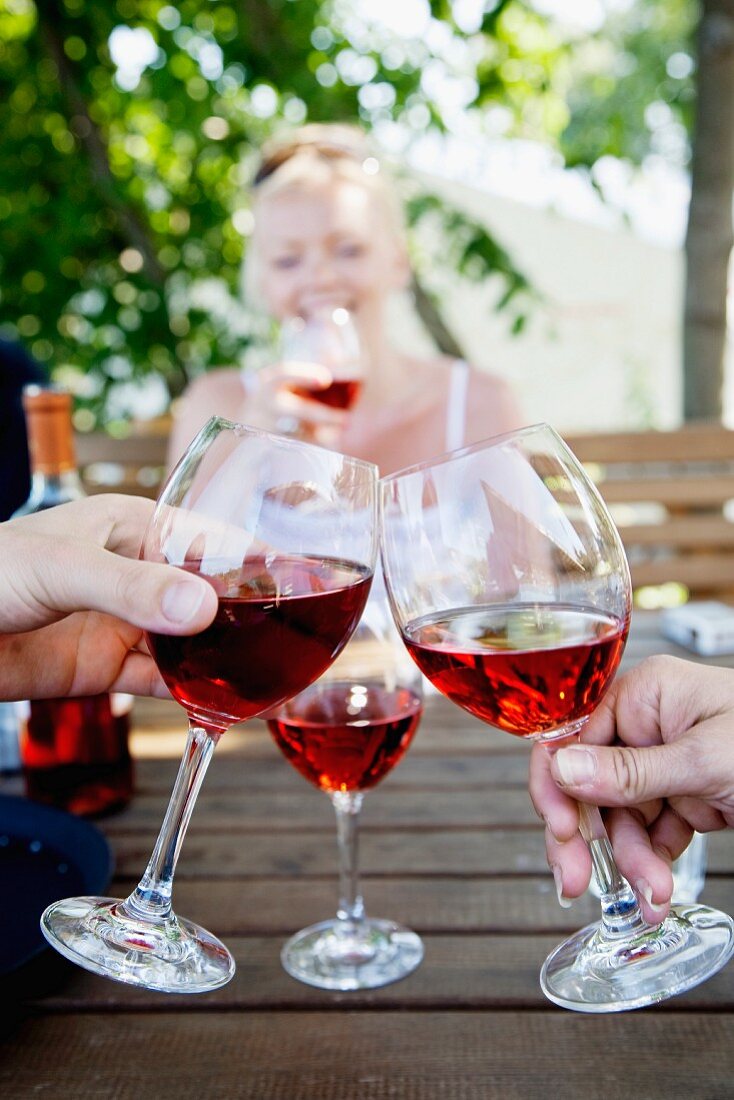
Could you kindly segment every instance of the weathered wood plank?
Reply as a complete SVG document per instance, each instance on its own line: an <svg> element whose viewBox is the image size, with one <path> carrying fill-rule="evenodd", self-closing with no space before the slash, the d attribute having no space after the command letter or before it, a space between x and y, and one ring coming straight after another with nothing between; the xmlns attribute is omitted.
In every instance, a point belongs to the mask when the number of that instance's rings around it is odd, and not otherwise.
<svg viewBox="0 0 734 1100"><path fill-rule="evenodd" d="M596 486L607 504L626 504L653 503L676 508L686 507L697 508L720 506L734 496L734 476L714 474L692 474L682 479L671 475L641 479L604 480Z"/></svg>
<svg viewBox="0 0 734 1100"><path fill-rule="evenodd" d="M630 568L633 587L650 586L673 582L685 585L690 589L703 590L710 590L715 594L721 589L734 589L734 556L730 553L711 553L696 554L674 554L669 557L646 561L630 561Z"/></svg>
<svg viewBox="0 0 734 1100"><path fill-rule="evenodd" d="M600 433L572 433L564 437L576 456L583 462L606 463L633 463L701 461L720 462L734 458L734 432L720 425L702 422L686 425L678 430L658 431L652 430Z"/></svg>
<svg viewBox="0 0 734 1100"><path fill-rule="evenodd" d="M704 549L734 547L734 523L722 516L695 515L665 519L661 524L652 522L620 525L619 529L625 543L629 545L654 547Z"/></svg>
<svg viewBox="0 0 734 1100"><path fill-rule="evenodd" d="M446 875L543 874L547 872L543 829L538 822L537 827L512 830L502 829L484 830L402 829L397 831L365 829L361 830L359 864L364 875ZM234 829L226 834L206 833L193 829L187 838L177 873L178 879L215 877L236 878L334 875L336 866L335 831L334 827L307 833L301 830L285 833L244 833ZM113 836L117 873L121 877L133 877L141 871L150 854L150 837L122 833ZM712 836L709 845L709 872L726 876L734 872L734 832L729 830Z"/></svg>
<svg viewBox="0 0 734 1100"><path fill-rule="evenodd" d="M533 873L542 875L547 871L543 831L538 822L538 829L477 831L463 830L402 830L398 832L363 830L360 839L359 867L364 875L497 874ZM205 878L213 874L220 877L245 879L251 877L327 876L336 874L336 834L333 828L325 831L259 834L232 833L225 835L192 832L187 839L176 878ZM122 834L114 838L117 875L134 878L146 864L151 851L148 837ZM734 849L733 842L729 850L731 866Z"/></svg>
<svg viewBox="0 0 734 1100"><path fill-rule="evenodd" d="M525 788L493 789L489 792L454 790L424 792L410 789L393 791L386 783L369 793L364 805L363 818L365 825L391 829L405 826L450 827L524 826L538 821ZM250 790L245 785L240 792L217 790L215 785L204 785L195 810L191 829L262 829L272 831L330 827L334 813L328 798L303 780L291 790L280 789L270 792ZM164 801L160 795L141 794L123 811L108 820L108 831L133 830L157 831L163 816Z"/></svg>
<svg viewBox="0 0 734 1100"><path fill-rule="evenodd" d="M599 905L590 897L581 898L569 911L559 907L551 874L533 878L474 878L466 880L436 876L399 881L365 877L362 884L368 913L408 924L419 932L454 932L465 931L500 932L571 931L595 918ZM256 879L246 883L235 880L203 881L184 878L176 885L174 903L177 911L221 936L240 934L291 934L299 928L332 916L337 902L336 876L331 879ZM111 893L127 894L134 884L132 879L115 882Z"/></svg>
<svg viewBox="0 0 734 1100"><path fill-rule="evenodd" d="M382 783L380 788L396 792L408 789L433 790L487 790L497 787L527 788L529 748L522 745L521 751L480 755L469 754L420 756L410 751ZM275 748L275 753L266 757L242 759L238 756L227 756L225 761L214 760L207 778L207 788L219 791L292 791L296 793L308 789L307 782ZM168 795L176 766L161 767L158 760L135 761L136 794Z"/></svg>
<svg viewBox="0 0 734 1100"><path fill-rule="evenodd" d="M80 466L95 463L116 463L133 466L165 466L166 460L167 436L159 433L140 431L123 438L116 438L104 432L78 433L75 438L77 459Z"/></svg>
<svg viewBox="0 0 734 1100"><path fill-rule="evenodd" d="M733 1016L647 1012L590 1019L556 1010L532 1012L392 1012L366 1013L345 1011L338 1013L142 1013L120 1017L98 1013L28 1018L6 1039L0 1081L4 1094L16 1100L47 1094L79 1100L134 1100L152 1091L159 1100L372 1100L540 1100L556 1095L602 1100L622 1090L645 1100L720 1100L731 1095Z"/></svg>
<svg viewBox="0 0 734 1100"><path fill-rule="evenodd" d="M195 1011L317 1008L326 1009L455 1008L532 1007L538 1009L548 1006L539 984L539 971L545 956L560 942L560 934L530 936L452 935L424 936L425 957L419 969L406 980L375 990L344 994L323 992L294 980L281 967L279 957L283 939L277 936L227 937L227 945L235 958L237 970L230 984L200 999L170 997L98 978L69 963L62 986L39 1000L24 1001L39 1012L74 1012L116 1010L136 1012L148 1009L187 1012ZM708 982L660 1007L677 1012L705 1009L730 1012L734 1010L734 965L730 965Z"/></svg>
<svg viewBox="0 0 734 1100"><path fill-rule="evenodd" d="M457 933L461 932L514 933L571 932L598 918L599 903L588 894L574 902L570 910L559 907L550 871L546 875L514 877L502 876L459 878L438 875L403 879L363 877L363 892L368 912L408 924L420 933ZM328 918L336 911L337 876L305 879L199 880L184 878L176 884L174 903L177 911L221 936L263 934L288 935L306 925ZM706 884L705 901L734 914L734 879L712 877ZM136 885L133 879L115 881L111 893L124 896Z"/></svg>

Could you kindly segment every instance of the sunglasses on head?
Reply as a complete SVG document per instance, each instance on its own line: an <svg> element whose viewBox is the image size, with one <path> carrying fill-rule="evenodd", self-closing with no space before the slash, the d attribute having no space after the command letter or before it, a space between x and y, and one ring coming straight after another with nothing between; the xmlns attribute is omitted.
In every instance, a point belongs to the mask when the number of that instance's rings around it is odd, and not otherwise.
<svg viewBox="0 0 734 1100"><path fill-rule="evenodd" d="M302 151L310 151L316 156L326 160L348 159L361 163L371 156L366 150L357 148L344 143L326 141L322 139L315 139L310 141L306 139L299 139L279 146L263 156L261 163L254 177L252 186L256 187L272 175L289 160Z"/></svg>

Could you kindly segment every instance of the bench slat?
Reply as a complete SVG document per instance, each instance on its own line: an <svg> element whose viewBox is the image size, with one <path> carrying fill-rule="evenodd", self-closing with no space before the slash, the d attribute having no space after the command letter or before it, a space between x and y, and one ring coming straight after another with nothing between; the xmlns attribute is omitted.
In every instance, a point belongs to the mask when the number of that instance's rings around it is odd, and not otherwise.
<svg viewBox="0 0 734 1100"><path fill-rule="evenodd" d="M720 461L734 458L734 431L714 423L699 423L668 431L649 430L630 432L572 434L563 437L581 462L611 463L676 462L687 461Z"/></svg>
<svg viewBox="0 0 734 1100"><path fill-rule="evenodd" d="M697 423L676 430L587 434L566 437L570 447L585 465L614 516L631 563L633 588L676 582L686 586L691 596L734 600L734 524L725 517L725 505L734 498L734 432L716 423Z"/></svg>

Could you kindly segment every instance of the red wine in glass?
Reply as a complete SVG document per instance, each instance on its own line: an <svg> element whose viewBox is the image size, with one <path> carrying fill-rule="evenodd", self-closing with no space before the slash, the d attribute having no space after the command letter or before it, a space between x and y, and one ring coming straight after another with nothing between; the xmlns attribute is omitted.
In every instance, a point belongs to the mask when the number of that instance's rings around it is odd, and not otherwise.
<svg viewBox="0 0 734 1100"><path fill-rule="evenodd" d="M360 617L370 587L371 575L362 567L339 559L280 558L271 563L264 558L248 560L240 569L217 571L216 563L207 562L207 578L219 591L219 607L212 625L194 636L175 636L152 633L147 636L151 652L174 698L207 729L217 728L217 718L221 719L221 728L263 712L312 682L329 666ZM200 561L186 565L191 572L201 571Z"/></svg>
<svg viewBox="0 0 734 1100"><path fill-rule="evenodd" d="M307 780L326 792L341 792L365 790L377 784L400 760L409 746L422 714L422 701L419 694L407 687L387 688L382 682L327 680L316 683L279 709L276 717L268 720L268 727L286 758Z"/></svg>
<svg viewBox="0 0 734 1100"><path fill-rule="evenodd" d="M297 396L311 400L335 409L346 410L350 409L357 401L362 388L362 383L361 379L332 378L331 382L325 386L303 384L290 386L290 391Z"/></svg>
<svg viewBox="0 0 734 1100"><path fill-rule="evenodd" d="M533 737L583 719L594 710L618 666L628 630L628 622L580 606L557 604L517 604L504 606L475 607L431 614L408 623L403 630L404 641L418 666L439 691L481 719L505 731L523 737Z"/></svg>

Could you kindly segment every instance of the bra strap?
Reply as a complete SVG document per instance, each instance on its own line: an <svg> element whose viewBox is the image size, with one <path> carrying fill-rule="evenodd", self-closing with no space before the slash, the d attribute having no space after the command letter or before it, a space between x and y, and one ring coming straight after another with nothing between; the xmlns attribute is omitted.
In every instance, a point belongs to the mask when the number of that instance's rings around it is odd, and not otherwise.
<svg viewBox="0 0 734 1100"><path fill-rule="evenodd" d="M466 411L470 370L467 361L460 359L456 359L451 364L449 381L446 417L445 450L450 451L464 446L465 438Z"/></svg>

